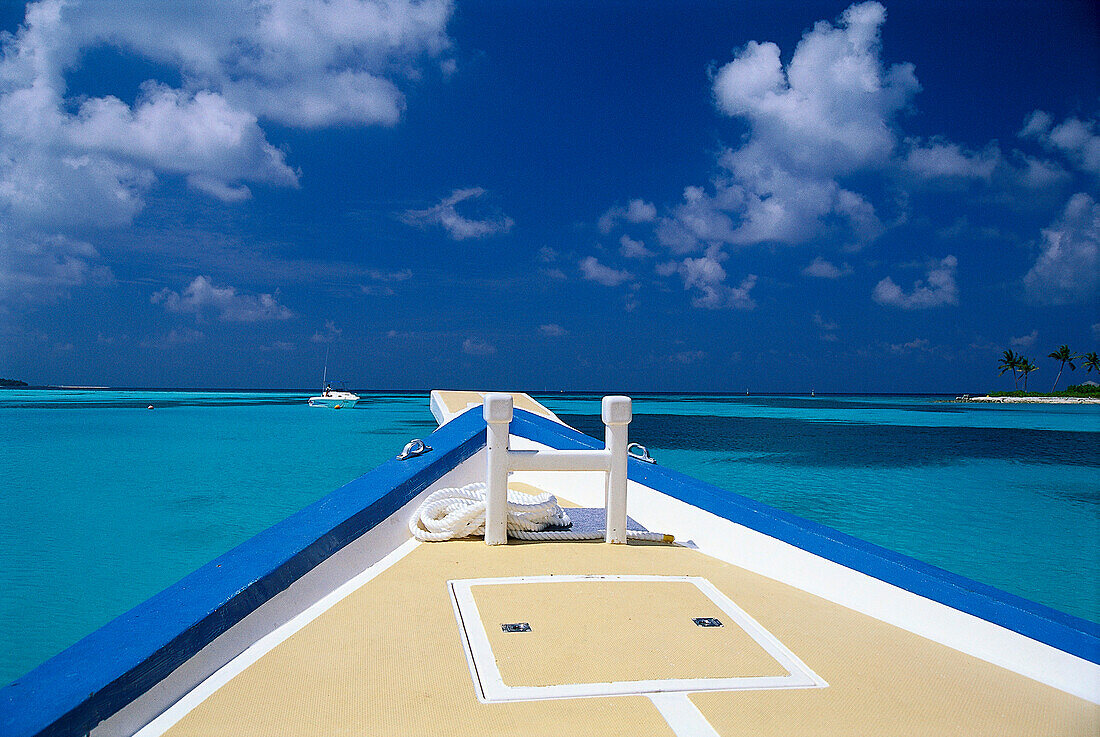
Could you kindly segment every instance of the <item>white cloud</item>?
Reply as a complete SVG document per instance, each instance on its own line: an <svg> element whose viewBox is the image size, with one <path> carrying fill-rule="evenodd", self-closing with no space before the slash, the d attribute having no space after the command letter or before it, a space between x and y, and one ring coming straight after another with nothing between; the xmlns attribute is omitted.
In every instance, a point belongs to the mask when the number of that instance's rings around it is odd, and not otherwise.
<svg viewBox="0 0 1100 737"><path fill-rule="evenodd" d="M836 25L821 21L805 34L785 67L777 45L750 41L713 75L714 103L723 114L744 119L751 129L742 147L725 151L719 158L720 174L712 180L713 195L698 187L686 188L684 200L657 226L658 241L680 255L718 244L741 245L769 242L802 243L826 231L844 230L860 244L879 236L884 229L871 203L864 196L841 185L837 177L888 166L897 144L893 120L920 89L910 63L885 67L880 60L879 30L886 17L885 9L876 1L849 6Z"/></svg>
<svg viewBox="0 0 1100 737"><path fill-rule="evenodd" d="M221 320L237 322L252 322L289 319L294 315L288 308L278 303L276 295L265 293L255 295L239 294L234 286L218 287L206 275L199 275L181 293L165 288L151 295L150 301L155 304L162 304L169 312L202 314L207 311L216 312Z"/></svg>
<svg viewBox="0 0 1100 737"><path fill-rule="evenodd" d="M639 198L630 200L626 207L618 206L612 207L600 217L597 224L600 231L606 235L612 231L622 221L636 224L653 222L656 218L656 206Z"/></svg>
<svg viewBox="0 0 1100 737"><path fill-rule="evenodd" d="M656 208L652 203L648 203L640 199L633 199L629 201L625 215L625 220L631 223L641 223L652 222L656 217Z"/></svg>
<svg viewBox="0 0 1100 737"><path fill-rule="evenodd" d="M657 225L656 234L659 242L670 249L672 253L680 255L699 250L703 244L717 245L724 243L733 243L736 239L734 221L729 212L744 208L744 193L740 187L719 187L715 195L710 197L702 187L690 186L685 188L682 203L675 207L671 217L662 218Z"/></svg>
<svg viewBox="0 0 1100 737"><path fill-rule="evenodd" d="M583 278L610 287L615 287L634 278L630 272L623 270L617 270L600 263L594 256L588 256L580 261L579 265Z"/></svg>
<svg viewBox="0 0 1100 737"><path fill-rule="evenodd" d="M393 296L395 291L389 284L405 281L412 277L412 270L406 269L389 272L376 269L367 269L364 274L375 282L368 284L362 284L358 287L363 294L377 296Z"/></svg>
<svg viewBox="0 0 1100 737"><path fill-rule="evenodd" d="M922 339L915 339L906 343L900 344L889 344L886 346L887 350L893 353L901 355L913 352L932 352L932 348L929 340L921 338Z"/></svg>
<svg viewBox="0 0 1100 737"><path fill-rule="evenodd" d="M110 269L102 264L99 253L88 243L59 235L49 236L23 236L13 234L0 225L0 304L22 302L49 301L67 297L71 289L89 283L107 284L114 280Z"/></svg>
<svg viewBox="0 0 1100 737"><path fill-rule="evenodd" d="M679 263L676 261L667 261L659 263L655 266L655 271L659 276L666 277L674 275L679 272Z"/></svg>
<svg viewBox="0 0 1100 737"><path fill-rule="evenodd" d="M1066 304L1094 299L1100 287L1100 205L1085 193L1077 193L1071 197L1061 217L1048 228L1042 231L1042 250L1036 262L1023 279L1028 297L1035 302L1050 304Z"/></svg>
<svg viewBox="0 0 1100 737"><path fill-rule="evenodd" d="M468 338L463 341L462 349L465 354L477 356L483 356L495 354L496 350L492 344L484 340L477 338Z"/></svg>
<svg viewBox="0 0 1100 737"><path fill-rule="evenodd" d="M560 337L568 334L568 331L561 326L560 325L551 323L550 324L539 325L539 330L542 335L552 337Z"/></svg>
<svg viewBox="0 0 1100 737"><path fill-rule="evenodd" d="M366 272L367 276L376 281L387 282L398 282L405 281L411 278L413 274L411 270L407 268L395 271L386 271L375 269L368 269Z"/></svg>
<svg viewBox="0 0 1100 737"><path fill-rule="evenodd" d="M812 277L830 279L836 279L853 273L851 266L846 263L839 267L820 256L817 257L800 272L804 275Z"/></svg>
<svg viewBox="0 0 1100 737"><path fill-rule="evenodd" d="M141 342L141 346L147 348L153 348L164 350L180 345L195 344L204 341L206 337L204 333L198 330L187 328L173 329L167 333L155 336Z"/></svg>
<svg viewBox="0 0 1100 737"><path fill-rule="evenodd" d="M646 248L645 243L639 240L635 240L624 234L620 239L620 255L626 258L646 258L654 256L653 252Z"/></svg>
<svg viewBox="0 0 1100 737"><path fill-rule="evenodd" d="M684 365L688 365L705 359L707 353L701 350L690 350L688 351L682 351L668 357L671 362Z"/></svg>
<svg viewBox="0 0 1100 737"><path fill-rule="evenodd" d="M907 309L921 309L958 304L958 291L956 281L957 259L951 254L941 260L932 262L929 266L926 279L915 282L911 291L907 293L888 276L881 280L873 290L872 298L879 304Z"/></svg>
<svg viewBox="0 0 1100 737"><path fill-rule="evenodd" d="M750 294L757 281L756 275L751 274L745 277L737 287L731 287L725 283L727 273L720 263L725 257L717 247L712 247L700 258L685 258L678 267L686 290L694 290L691 306L709 309L719 309L724 308L748 310L754 309L756 305Z"/></svg>
<svg viewBox="0 0 1100 737"><path fill-rule="evenodd" d="M909 150L904 162L905 169L924 179L951 178L968 178L990 180L996 168L1001 162L1001 153L995 142L979 152L968 151L959 145L939 138L934 138L930 143L922 144L916 141L909 141Z"/></svg>
<svg viewBox="0 0 1100 737"><path fill-rule="evenodd" d="M316 343L330 343L336 340L342 332L342 329L338 328L333 320L326 320L324 326L324 330L315 332L311 338L311 342Z"/></svg>
<svg viewBox="0 0 1100 737"><path fill-rule="evenodd" d="M1047 189L1066 181L1070 178L1069 173L1056 162L1025 155L1016 151L1013 158L1016 165L1016 180L1025 187L1035 190L1042 190Z"/></svg>
<svg viewBox="0 0 1100 737"><path fill-rule="evenodd" d="M752 141L768 160L786 164L788 169L829 175L850 172L869 163L887 160L896 142L888 122L920 88L911 63L884 68L879 59L880 44L879 31L886 18L885 8L877 2L864 2L845 9L837 26L821 21L803 36L786 68L782 67L779 48L775 44L750 42L715 75L714 90L717 105L725 114L747 118L752 126Z"/></svg>
<svg viewBox="0 0 1100 737"><path fill-rule="evenodd" d="M1027 335L1011 338L1010 343L1013 347L1029 347L1034 344L1038 336L1038 330L1034 329Z"/></svg>
<svg viewBox="0 0 1100 737"><path fill-rule="evenodd" d="M823 317L820 312L815 312L812 317L814 325L820 329L819 338L829 342L835 342L839 340L835 333L838 327L837 323L828 320Z"/></svg>
<svg viewBox="0 0 1100 737"><path fill-rule="evenodd" d="M1082 120L1073 116L1055 126L1052 116L1044 111L1036 110L1027 119L1018 136L1036 140L1048 150L1059 152L1078 168L1095 175L1100 175L1100 135L1097 131L1098 123L1096 119Z"/></svg>
<svg viewBox="0 0 1100 737"><path fill-rule="evenodd" d="M814 324L823 330L829 331L833 331L837 329L838 325L834 322L824 319L820 312L815 312L812 317Z"/></svg>
<svg viewBox="0 0 1100 737"><path fill-rule="evenodd" d="M422 210L408 210L399 217L407 224L422 228L437 226L444 228L453 240L475 239L508 232L515 223L510 217L500 215L478 219L467 218L457 212L456 205L469 200L476 200L487 194L483 188L476 187L455 190L438 204L430 208Z"/></svg>
<svg viewBox="0 0 1100 737"><path fill-rule="evenodd" d="M234 107L221 95L203 90L192 94L152 82L145 82L133 107L114 97L92 98L82 103L75 117L64 121L61 133L74 150L90 154L100 154L115 160L135 162L146 170L186 175L192 185L226 199L235 200L247 196L247 191L230 183L245 180L283 186L297 186L297 174L284 162L284 154L267 142L254 114Z"/></svg>
<svg viewBox="0 0 1100 737"><path fill-rule="evenodd" d="M0 236L0 250L16 249L15 237L86 237L87 228L127 226L144 206L147 194L162 176L179 176L194 190L224 202L237 202L251 197L250 185L296 187L300 174L267 139L261 120L299 128L343 124L394 124L405 104L396 82L414 77L422 57L443 55L450 43L444 30L452 9L449 0L268 0L196 0L188 3L43 0L27 5L25 21L15 33L0 36L0 218L8 225ZM114 49L150 62L178 87L154 79L116 96L83 97L67 88L66 75L79 67L92 49ZM137 93L132 104L121 100Z"/></svg>

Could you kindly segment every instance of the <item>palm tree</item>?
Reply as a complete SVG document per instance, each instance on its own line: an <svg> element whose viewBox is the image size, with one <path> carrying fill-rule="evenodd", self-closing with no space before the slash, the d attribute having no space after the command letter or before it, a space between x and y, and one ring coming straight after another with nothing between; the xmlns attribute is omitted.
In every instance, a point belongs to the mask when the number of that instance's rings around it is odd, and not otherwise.
<svg viewBox="0 0 1100 737"><path fill-rule="evenodd" d="M998 375L1002 375L1007 371L1011 370L1014 378L1014 386L1018 386L1018 376L1017 371L1019 367L1022 357L1011 350L1005 350L1002 357L999 362L1000 370Z"/></svg>
<svg viewBox="0 0 1100 737"><path fill-rule="evenodd" d="M1024 378L1024 392L1027 392L1027 385L1028 375L1032 372L1038 369L1038 366L1030 363L1029 359L1025 358L1022 358L1018 367Z"/></svg>
<svg viewBox="0 0 1100 737"><path fill-rule="evenodd" d="M1076 366L1072 363L1080 357L1071 352L1067 345L1062 345L1057 351L1050 353L1048 357L1061 362L1060 368L1051 392L1055 391L1062 372L1067 362L1070 366L1071 370L1075 370Z"/></svg>
<svg viewBox="0 0 1100 737"><path fill-rule="evenodd" d="M1094 369L1100 372L1100 361L1096 352L1096 351L1081 355L1080 357L1083 361L1083 365L1086 369L1087 373L1091 373Z"/></svg>

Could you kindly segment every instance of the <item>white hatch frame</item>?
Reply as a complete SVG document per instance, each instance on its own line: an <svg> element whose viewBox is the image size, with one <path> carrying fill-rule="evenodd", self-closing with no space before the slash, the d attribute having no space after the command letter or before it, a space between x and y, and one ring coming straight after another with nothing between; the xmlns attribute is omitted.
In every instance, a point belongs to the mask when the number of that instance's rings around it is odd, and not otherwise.
<svg viewBox="0 0 1100 737"><path fill-rule="evenodd" d="M460 633L478 700L484 703L570 698L767 689L821 688L829 685L753 618L707 580L702 577L642 575L555 575L543 576L486 578L447 581ZM787 671L787 676L677 679L559 684L548 686L506 686L496 662L484 623L474 600L472 588L476 586L520 584L583 582L587 581L648 582L686 582L694 585Z"/></svg>

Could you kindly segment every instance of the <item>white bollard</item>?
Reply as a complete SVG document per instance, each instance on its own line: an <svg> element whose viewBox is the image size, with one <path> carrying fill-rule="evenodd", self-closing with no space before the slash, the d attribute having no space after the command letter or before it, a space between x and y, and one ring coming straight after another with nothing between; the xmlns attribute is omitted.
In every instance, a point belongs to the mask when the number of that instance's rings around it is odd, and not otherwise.
<svg viewBox="0 0 1100 737"><path fill-rule="evenodd" d="M509 467L509 427L513 414L513 400L510 394L491 393L484 396L483 415L486 422L487 436L487 490L485 536L485 542L489 545L507 544L507 487Z"/></svg>
<svg viewBox="0 0 1100 737"><path fill-rule="evenodd" d="M628 426L632 419L632 409L631 398L624 396L605 396L602 401L602 419L605 425L605 447L610 456L605 498L606 518L606 529L605 540L609 543L626 543L627 514L627 468Z"/></svg>
<svg viewBox="0 0 1100 737"><path fill-rule="evenodd" d="M606 543L626 543L627 516L628 426L632 419L631 398L623 396L608 396L603 398L601 415L605 426L605 448L601 450L558 450L510 451L509 426L513 416L513 398L509 394L492 393L484 395L483 414L486 423L486 498L485 543L491 545L507 544L507 485L509 472L515 470L540 471L606 471L605 495Z"/></svg>

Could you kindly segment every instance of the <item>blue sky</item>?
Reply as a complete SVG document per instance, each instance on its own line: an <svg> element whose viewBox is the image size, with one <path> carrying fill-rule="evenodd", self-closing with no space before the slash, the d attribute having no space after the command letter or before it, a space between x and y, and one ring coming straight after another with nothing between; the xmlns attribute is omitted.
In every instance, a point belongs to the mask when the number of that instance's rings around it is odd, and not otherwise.
<svg viewBox="0 0 1100 737"><path fill-rule="evenodd" d="M604 2L368 2L352 1L44 2L0 4L0 375L41 383L121 386L308 387L318 383L324 362L354 388L499 387L525 390L686 391L973 391L1012 387L994 368L1002 349L1020 350L1040 366L1030 386L1050 387L1058 365L1044 356L1065 342L1078 352L1100 349L1100 18L1088 2L885 2ZM1080 368L1061 384L1085 380Z"/></svg>

